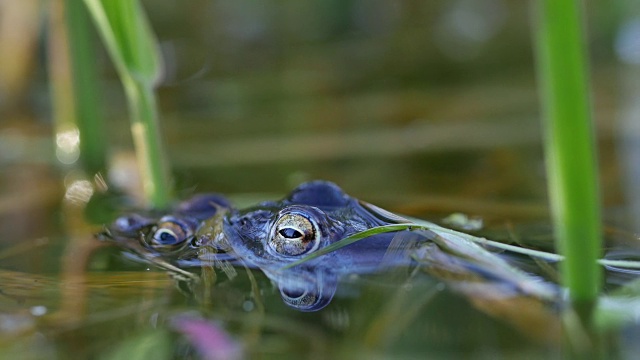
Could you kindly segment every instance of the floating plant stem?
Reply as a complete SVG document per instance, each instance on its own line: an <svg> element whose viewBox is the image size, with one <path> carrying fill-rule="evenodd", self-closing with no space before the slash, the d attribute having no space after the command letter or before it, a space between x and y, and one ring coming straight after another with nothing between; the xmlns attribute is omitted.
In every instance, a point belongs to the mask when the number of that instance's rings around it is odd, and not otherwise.
<svg viewBox="0 0 640 360"><path fill-rule="evenodd" d="M538 73L542 96L545 137L545 152L550 200L558 249L566 257L561 267L563 282L568 287L572 301L577 304L586 304L594 302L600 290L601 270L596 262L601 250L601 230L597 173L588 91L585 42L579 2L575 0L540 0L539 4L537 42Z"/></svg>
<svg viewBox="0 0 640 360"><path fill-rule="evenodd" d="M112 60L119 74L127 96L130 112L132 133L138 161L141 170L146 200L154 207L165 207L171 199L171 189L159 132L157 107L154 88L162 69L157 43L140 3L136 0L84 0L101 35Z"/></svg>

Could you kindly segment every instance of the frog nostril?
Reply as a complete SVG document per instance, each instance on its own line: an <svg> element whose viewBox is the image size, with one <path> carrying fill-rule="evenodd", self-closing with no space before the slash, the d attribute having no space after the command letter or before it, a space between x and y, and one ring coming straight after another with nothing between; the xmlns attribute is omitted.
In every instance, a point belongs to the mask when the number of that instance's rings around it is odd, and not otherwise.
<svg viewBox="0 0 640 360"><path fill-rule="evenodd" d="M127 229L135 226L140 222L134 217L130 216L126 216L120 218L116 220L116 225L121 229Z"/></svg>
<svg viewBox="0 0 640 360"><path fill-rule="evenodd" d="M148 219L136 214L131 214L117 218L113 224L113 229L118 232L128 233L136 231L142 228L151 224L151 220Z"/></svg>

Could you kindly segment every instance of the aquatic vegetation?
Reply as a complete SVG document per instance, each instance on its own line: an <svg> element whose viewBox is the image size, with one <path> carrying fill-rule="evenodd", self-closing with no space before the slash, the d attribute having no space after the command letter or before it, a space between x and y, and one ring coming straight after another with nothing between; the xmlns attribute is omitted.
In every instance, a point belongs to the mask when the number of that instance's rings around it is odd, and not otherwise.
<svg viewBox="0 0 640 360"><path fill-rule="evenodd" d="M537 57L543 109L544 138L549 192L558 249L567 257L562 266L563 283L570 289L571 299L582 307L591 307L601 289L601 270L596 262L602 251L602 235L595 146L590 111L586 51L581 16L581 3L575 0L553 1L538 1Z"/></svg>
<svg viewBox="0 0 640 360"><path fill-rule="evenodd" d="M91 14L120 77L128 100L131 122L131 130L141 171L145 196L150 205L161 208L167 205L172 197L172 191L159 129L157 104L154 89L162 72L162 64L157 43L139 1L117 0L118 1L86 0L85 3Z"/></svg>

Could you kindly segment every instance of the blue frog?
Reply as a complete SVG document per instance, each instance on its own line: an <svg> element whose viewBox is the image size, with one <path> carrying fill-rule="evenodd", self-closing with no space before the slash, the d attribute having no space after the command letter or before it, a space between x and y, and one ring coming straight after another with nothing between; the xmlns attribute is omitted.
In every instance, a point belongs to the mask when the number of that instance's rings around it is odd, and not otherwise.
<svg viewBox="0 0 640 360"><path fill-rule="evenodd" d="M509 266L503 259L467 241L449 233L428 230L391 232L379 233L302 263L298 261L349 236L375 227L397 224L410 224L410 220L345 194L336 184L324 181L312 181L298 186L284 200L268 201L246 209L235 209L224 196L217 194L200 194L180 203L166 213L132 214L120 217L105 230L102 237L112 240L145 260L186 276L193 276L183 268L222 260L259 269L278 286L283 300L286 304L301 311L316 311L328 305L335 294L340 278L350 274L369 274L394 267L420 265L434 276L451 283L463 292L476 296L481 293L490 296L532 296L553 300L557 294L555 288Z"/></svg>

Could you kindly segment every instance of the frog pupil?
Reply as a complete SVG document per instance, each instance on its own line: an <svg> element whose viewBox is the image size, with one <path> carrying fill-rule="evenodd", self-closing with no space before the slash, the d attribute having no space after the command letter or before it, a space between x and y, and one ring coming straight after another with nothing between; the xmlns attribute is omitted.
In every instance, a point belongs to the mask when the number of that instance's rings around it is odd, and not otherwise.
<svg viewBox="0 0 640 360"><path fill-rule="evenodd" d="M167 231L162 231L159 237L160 243L165 244L172 244L177 242L176 236L171 233Z"/></svg>
<svg viewBox="0 0 640 360"><path fill-rule="evenodd" d="M303 237L303 234L295 229L291 228L284 228L283 230L282 228L279 232L283 237L291 239L299 238Z"/></svg>

